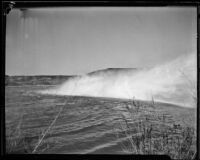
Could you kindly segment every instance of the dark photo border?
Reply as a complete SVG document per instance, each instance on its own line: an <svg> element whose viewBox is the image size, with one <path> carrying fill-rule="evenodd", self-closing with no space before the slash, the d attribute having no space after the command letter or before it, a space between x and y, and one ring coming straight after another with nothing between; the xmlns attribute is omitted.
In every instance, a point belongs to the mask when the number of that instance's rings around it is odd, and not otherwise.
<svg viewBox="0 0 200 160"><path fill-rule="evenodd" d="M198 0L190 1L174 1L170 2L164 1L150 1L144 0L142 1L29 1L2 1L2 44L2 51L0 55L1 57L0 68L1 76L0 80L1 110L0 116L1 118L1 158L6 159L19 159L23 158L28 159L70 159L74 160L75 159L85 160L92 159L100 159L104 160L109 159L138 159L159 159L157 160L164 159L170 159L169 156L163 155L104 155L78 155L68 154L64 155L56 154L48 154L44 155L44 154L40 155L36 154L18 154L6 155L5 152L5 60L6 26L6 17L9 13L12 8L19 8L24 9L28 8L45 7L91 7L95 6L102 7L114 7L118 6L129 7L135 7L139 6L150 7L157 6L155 7L174 6L184 6L182 7L192 6L197 8L197 152L194 159L200 159L199 154L199 145L200 145L199 141L200 137L199 133L200 127L199 122L200 118L199 107L199 70L200 68L199 63L200 53L199 49L200 43L199 39L200 21L200 4Z"/></svg>

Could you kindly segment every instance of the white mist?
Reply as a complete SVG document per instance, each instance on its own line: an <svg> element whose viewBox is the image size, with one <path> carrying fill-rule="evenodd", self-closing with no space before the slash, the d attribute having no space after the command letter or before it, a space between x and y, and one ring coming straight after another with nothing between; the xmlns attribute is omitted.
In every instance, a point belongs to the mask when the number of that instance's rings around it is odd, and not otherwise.
<svg viewBox="0 0 200 160"><path fill-rule="evenodd" d="M153 95L154 100L164 102L178 104L184 107L195 107L194 100L192 96L196 96L197 71L196 56L195 54L188 54L177 58L170 62L160 65L158 65L150 69L142 69L138 71L133 70L133 72L128 71L127 74L123 72L119 72L115 74L108 74L86 75L74 78L67 81L63 84L55 89L50 90L42 91L42 93L62 95L73 95L84 96L105 97L122 98L126 98L130 99L134 97L141 100L151 100Z"/></svg>

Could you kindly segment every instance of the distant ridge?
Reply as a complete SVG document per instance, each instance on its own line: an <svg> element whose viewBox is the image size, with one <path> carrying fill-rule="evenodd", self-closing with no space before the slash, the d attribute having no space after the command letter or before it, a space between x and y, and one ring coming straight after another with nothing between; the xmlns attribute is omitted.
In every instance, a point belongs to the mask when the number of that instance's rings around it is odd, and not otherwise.
<svg viewBox="0 0 200 160"><path fill-rule="evenodd" d="M5 85L7 86L11 86L28 85L57 85L62 83L70 79L71 78L76 77L74 76L57 75L32 75L28 76L24 75L16 76L10 76L6 75L5 78Z"/></svg>
<svg viewBox="0 0 200 160"><path fill-rule="evenodd" d="M107 69L103 69L94 71L88 73L87 75L93 76L94 75L109 74L114 74L121 73L126 72L124 73L132 71L136 71L139 69L137 68L105 68Z"/></svg>
<svg viewBox="0 0 200 160"><path fill-rule="evenodd" d="M6 75L5 78L5 85L8 86L28 85L57 85L61 84L70 79L76 77L81 77L81 75L13 75L15 76ZM105 68L107 69L103 69L90 72L85 75L90 76L116 76L119 74L126 74L129 72L133 73L133 71L137 71L140 69L134 68Z"/></svg>

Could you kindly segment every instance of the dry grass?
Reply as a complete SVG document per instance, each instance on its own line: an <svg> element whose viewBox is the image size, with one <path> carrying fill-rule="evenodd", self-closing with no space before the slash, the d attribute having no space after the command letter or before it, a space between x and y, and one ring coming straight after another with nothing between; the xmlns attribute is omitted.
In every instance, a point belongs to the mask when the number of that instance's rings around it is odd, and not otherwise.
<svg viewBox="0 0 200 160"><path fill-rule="evenodd" d="M23 112L19 120L16 128L10 133L8 137L6 137L6 153L9 154L16 154L27 153L31 152L31 147L28 139L24 136L23 135L21 129L23 121Z"/></svg>
<svg viewBox="0 0 200 160"><path fill-rule="evenodd" d="M39 139L37 144L34 148L33 152L31 153L35 153L36 152L38 148L41 144L44 138L49 132L52 127L58 118L60 114L64 107L63 105L60 109L60 110L53 121L52 122L47 129L42 135L40 139Z"/></svg>
<svg viewBox="0 0 200 160"><path fill-rule="evenodd" d="M152 97L152 102L148 105L142 105L142 103L138 102L133 99L131 105L125 104L126 112L127 110L128 115L121 114L120 128L123 132L124 136L128 139L128 144L122 144L122 148L125 152L133 154L165 154L169 156L174 159L193 159L196 152L196 141L195 128L191 127L185 126L176 122L170 114L157 112L155 108L156 108L153 98Z"/></svg>
<svg viewBox="0 0 200 160"><path fill-rule="evenodd" d="M64 107L65 106L61 106L60 110L57 114L54 119L47 128L44 132L42 130L40 135L38 135L38 139L34 146L32 145L31 144L30 139L24 135L23 134L21 130L21 128L23 121L23 113L22 115L20 118L20 119L16 128L10 135L9 133L9 137L6 137L6 153L9 154L20 154L33 153L37 153L38 149L41 145L43 141L45 136L49 133L51 129L60 115ZM39 151L41 153L45 151L47 149L48 145L47 146Z"/></svg>

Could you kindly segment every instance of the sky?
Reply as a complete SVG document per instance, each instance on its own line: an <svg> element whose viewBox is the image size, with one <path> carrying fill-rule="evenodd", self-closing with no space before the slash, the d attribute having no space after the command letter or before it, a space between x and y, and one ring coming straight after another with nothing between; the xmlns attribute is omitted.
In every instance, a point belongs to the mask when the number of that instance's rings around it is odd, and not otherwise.
<svg viewBox="0 0 200 160"><path fill-rule="evenodd" d="M69 75L84 74L93 71L106 68L138 68L151 67L174 59L184 54L192 53L196 52L196 39L197 35L196 12L196 8L192 7L82 7L69 7L63 8L31 8L24 11L18 9L14 9L7 15L6 38L6 74L11 75Z"/></svg>

